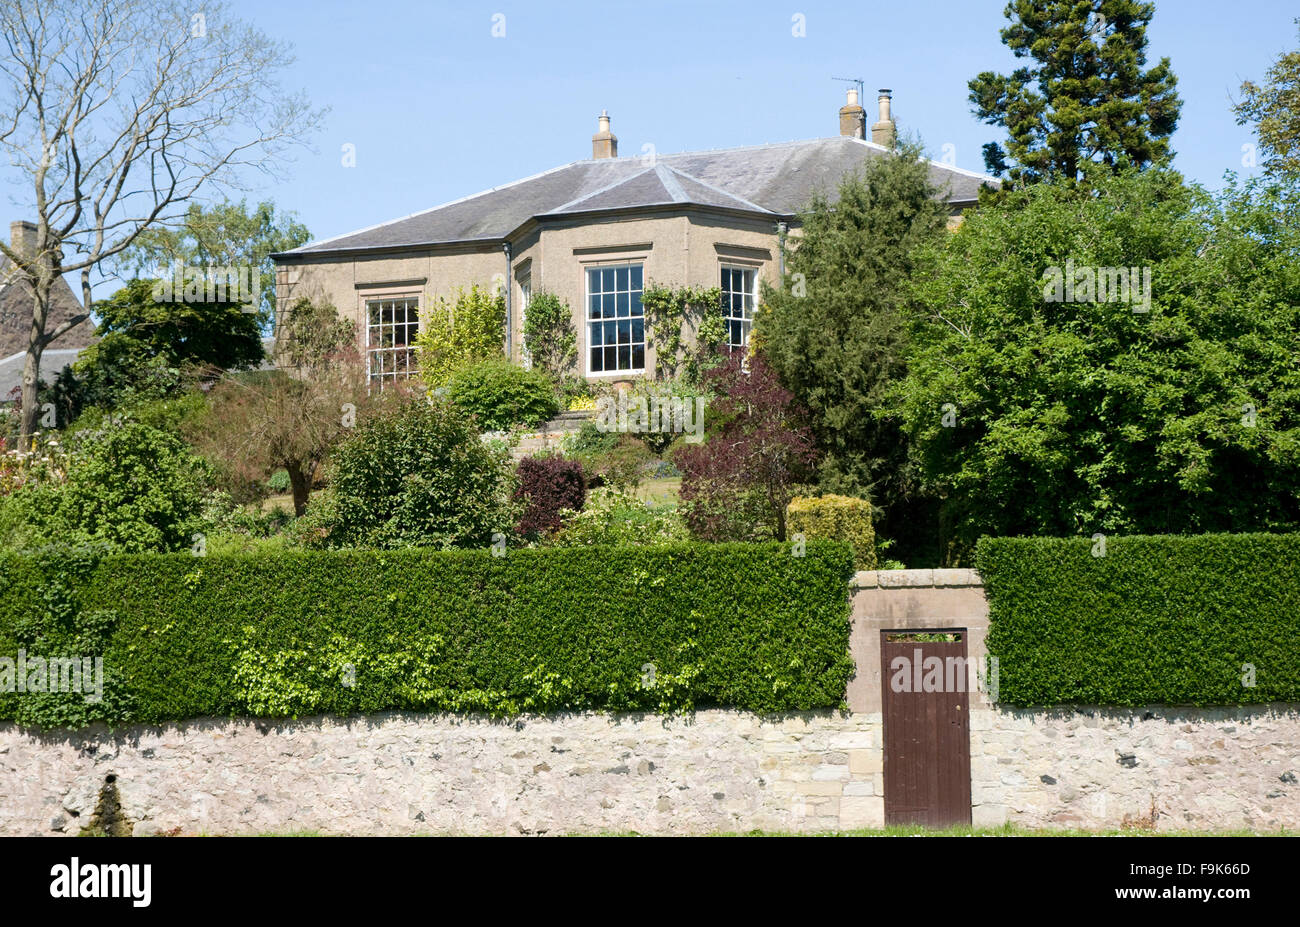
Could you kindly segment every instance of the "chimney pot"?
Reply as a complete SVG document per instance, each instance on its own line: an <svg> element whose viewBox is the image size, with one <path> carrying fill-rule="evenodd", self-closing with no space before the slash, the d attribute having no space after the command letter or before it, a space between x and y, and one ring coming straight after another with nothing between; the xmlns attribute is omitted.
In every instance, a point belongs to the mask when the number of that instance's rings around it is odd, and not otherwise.
<svg viewBox="0 0 1300 927"><path fill-rule="evenodd" d="M878 104L879 121L872 126L872 142L893 149L895 142L895 124L892 118L891 109L892 94L890 88L879 89Z"/></svg>
<svg viewBox="0 0 1300 927"><path fill-rule="evenodd" d="M598 119L598 132L592 137L593 153L593 159L617 158L617 138L610 130L610 119L607 110L603 110Z"/></svg>

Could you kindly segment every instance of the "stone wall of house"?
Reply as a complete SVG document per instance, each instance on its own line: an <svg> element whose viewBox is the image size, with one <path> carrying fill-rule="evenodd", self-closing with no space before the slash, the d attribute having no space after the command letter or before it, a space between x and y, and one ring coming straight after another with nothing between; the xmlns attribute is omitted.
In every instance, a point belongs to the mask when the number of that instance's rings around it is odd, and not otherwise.
<svg viewBox="0 0 1300 927"><path fill-rule="evenodd" d="M855 581L851 646L859 669L845 697L851 711L798 713L774 719L719 709L676 718L574 714L501 721L463 716L386 714L351 719L313 718L294 721L200 720L158 727L37 733L0 723L0 834L75 834L118 802L124 830L135 833L553 834L606 832L685 833L842 830L879 827L884 823L880 639L888 630L963 630L971 656L981 656L988 615L977 573L937 570L858 574ZM995 707L982 690L970 693L972 820L982 827L1006 822L1035 827L1300 830L1300 705L1278 705L1231 709L1019 710Z"/></svg>

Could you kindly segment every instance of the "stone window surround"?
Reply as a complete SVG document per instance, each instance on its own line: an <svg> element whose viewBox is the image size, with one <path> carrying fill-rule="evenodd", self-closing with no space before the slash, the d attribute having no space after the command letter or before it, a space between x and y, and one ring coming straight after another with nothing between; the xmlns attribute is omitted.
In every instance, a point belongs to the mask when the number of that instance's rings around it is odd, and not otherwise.
<svg viewBox="0 0 1300 927"><path fill-rule="evenodd" d="M752 304L748 320L752 328L753 317L758 308L759 288L759 282L763 264L761 260L727 256L719 256L719 281L722 270L739 270L751 273L750 283L751 289L749 294ZM749 332L744 333L744 344L739 346L731 345L730 336L730 323L738 318L731 315L731 308L728 304L724 309L724 318L727 322L727 343L733 350L742 349L748 346Z"/></svg>
<svg viewBox="0 0 1300 927"><path fill-rule="evenodd" d="M361 283L355 285L357 300L356 317L358 321L358 334L359 346L366 361L367 381L370 381L370 327L367 303L376 300L415 299L418 316L426 307L423 291L424 280L403 281L367 284ZM408 372L406 379L416 374ZM417 321L417 333L419 329Z"/></svg>
<svg viewBox="0 0 1300 927"><path fill-rule="evenodd" d="M642 286L647 282L646 268L653 245L649 243L626 245L613 245L596 248L575 248L574 253L577 258L577 272L581 275L579 292L583 294L582 304L579 309L581 321L581 344L583 376L587 379L609 379L613 380L644 376L650 369L650 344L645 344L645 367L638 369L611 371L591 371L590 366L590 332L588 278L588 270L608 266L638 264L642 266Z"/></svg>

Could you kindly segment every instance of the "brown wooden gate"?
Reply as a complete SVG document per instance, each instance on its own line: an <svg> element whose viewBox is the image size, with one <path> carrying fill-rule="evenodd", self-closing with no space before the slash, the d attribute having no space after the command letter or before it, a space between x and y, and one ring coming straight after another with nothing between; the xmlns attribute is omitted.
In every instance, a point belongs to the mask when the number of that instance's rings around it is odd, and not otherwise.
<svg viewBox="0 0 1300 927"><path fill-rule="evenodd" d="M883 766L885 825L919 824L929 827L944 827L971 823L971 799L969 709L970 674L967 669L966 629L942 629L924 631L910 630L881 631L882 689L884 736Z"/></svg>

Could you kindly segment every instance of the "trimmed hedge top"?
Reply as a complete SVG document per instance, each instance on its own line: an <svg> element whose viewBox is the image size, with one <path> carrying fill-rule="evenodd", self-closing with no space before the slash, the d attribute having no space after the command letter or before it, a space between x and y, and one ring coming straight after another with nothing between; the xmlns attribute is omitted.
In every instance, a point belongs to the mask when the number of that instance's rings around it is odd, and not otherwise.
<svg viewBox="0 0 1300 927"><path fill-rule="evenodd" d="M0 656L104 656L104 698L93 703L80 694L0 693L0 718L46 727L83 725L92 721L158 723L206 716L340 714L398 709L484 712L497 715L581 709L673 711L714 704L770 713L839 706L854 664L848 654L850 553L846 544L809 543L802 558L779 544L688 544L657 547L512 550L499 557L488 551L293 551L199 558L183 554L91 557L0 557Z"/></svg>
<svg viewBox="0 0 1300 927"><path fill-rule="evenodd" d="M989 653L999 659L999 701L1030 707L1065 703L1125 706L1164 703L1204 706L1300 701L1300 535L1239 534L1233 535L1118 537L1104 540L983 538L977 547L976 564L983 577L990 608Z"/></svg>

